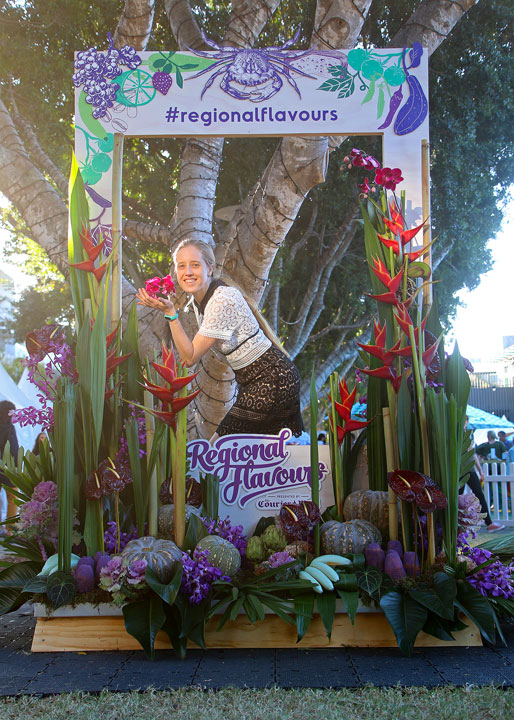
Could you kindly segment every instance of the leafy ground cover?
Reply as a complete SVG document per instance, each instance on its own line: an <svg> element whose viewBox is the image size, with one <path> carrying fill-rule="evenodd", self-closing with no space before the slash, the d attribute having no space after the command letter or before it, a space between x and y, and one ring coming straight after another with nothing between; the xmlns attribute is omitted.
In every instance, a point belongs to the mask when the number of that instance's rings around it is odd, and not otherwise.
<svg viewBox="0 0 514 720"><path fill-rule="evenodd" d="M244 690L229 688L218 691L205 691L200 688L186 689L170 692L153 692L121 694L106 692L96 695L77 693L41 698L27 696L3 699L0 703L0 716L6 720L30 717L34 720L55 720L79 718L83 720L95 720L101 716L104 720L139 720L167 718L172 717L176 720L191 718L215 720L303 720L310 717L322 717L326 720L337 720L348 715L354 720L396 720L399 716L404 720L427 718L444 718L454 720L485 720L512 717L514 712L514 691L510 689L468 686L463 688L443 687L434 689L420 688L398 688L382 689L373 687L351 690L315 690L307 689L289 690L278 688L262 690Z"/></svg>

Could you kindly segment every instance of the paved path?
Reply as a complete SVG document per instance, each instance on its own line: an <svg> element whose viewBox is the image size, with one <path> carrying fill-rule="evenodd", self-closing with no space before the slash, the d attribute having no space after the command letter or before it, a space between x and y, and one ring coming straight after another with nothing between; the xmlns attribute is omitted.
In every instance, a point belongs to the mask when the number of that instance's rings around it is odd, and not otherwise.
<svg viewBox="0 0 514 720"><path fill-rule="evenodd" d="M0 696L23 694L45 695L80 690L87 692L143 690L150 687L161 690L192 686L219 688L226 686L262 688L272 686L326 688L361 687L367 684L378 686L427 686L480 684L514 687L514 622L503 625L508 647L458 648L433 648L416 650L412 658L407 658L396 648L378 649L350 648L303 650L189 650L185 660L178 659L172 651L159 651L155 662L148 661L142 652L29 653L35 621L24 607L19 613L0 617Z"/></svg>

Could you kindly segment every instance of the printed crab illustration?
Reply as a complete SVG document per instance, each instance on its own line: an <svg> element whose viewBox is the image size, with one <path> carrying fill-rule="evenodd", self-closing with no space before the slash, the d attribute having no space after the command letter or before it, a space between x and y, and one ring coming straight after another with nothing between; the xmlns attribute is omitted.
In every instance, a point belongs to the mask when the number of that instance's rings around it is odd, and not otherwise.
<svg viewBox="0 0 514 720"><path fill-rule="evenodd" d="M201 95L201 100L209 87L211 87L217 77L222 76L219 88L236 99L247 99L254 103L261 102L275 95L283 86L284 77L301 98L301 93L292 75L293 72L305 77L314 78L290 64L316 51L312 50L285 52L297 41L300 31L298 30L295 35L281 46L258 49L246 48L242 49L218 45L203 34L205 43L217 51L217 53L205 52L189 48L195 55L207 58L215 58L216 62L188 79L193 79L214 71L204 86Z"/></svg>

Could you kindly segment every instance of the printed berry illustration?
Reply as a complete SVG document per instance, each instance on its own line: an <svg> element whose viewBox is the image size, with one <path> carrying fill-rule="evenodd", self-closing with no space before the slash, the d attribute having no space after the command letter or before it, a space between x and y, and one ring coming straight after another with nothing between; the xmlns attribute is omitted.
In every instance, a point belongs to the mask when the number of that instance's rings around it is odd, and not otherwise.
<svg viewBox="0 0 514 720"><path fill-rule="evenodd" d="M173 82L171 77L169 73L165 72L155 72L152 77L152 83L154 88L159 92L164 95L166 95L171 87Z"/></svg>

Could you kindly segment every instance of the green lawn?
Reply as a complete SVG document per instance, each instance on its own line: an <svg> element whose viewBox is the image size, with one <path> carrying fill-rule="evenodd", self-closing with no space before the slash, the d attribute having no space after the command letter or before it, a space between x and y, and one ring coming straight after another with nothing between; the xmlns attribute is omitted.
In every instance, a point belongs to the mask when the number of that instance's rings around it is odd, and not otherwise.
<svg viewBox="0 0 514 720"><path fill-rule="evenodd" d="M66 694L44 698L29 697L7 698L0 699L0 717L4 720L19 718L34 720L157 720L326 720L405 720L425 718L432 720L487 720L495 718L503 720L514 717L514 691L510 689L503 690L489 686L483 688L471 687L463 688L405 688L380 689L372 687L352 690L288 690L277 688L265 690L241 690L229 688L218 691L204 691L198 688L167 692L151 692L122 694L105 692L97 696L80 693Z"/></svg>

